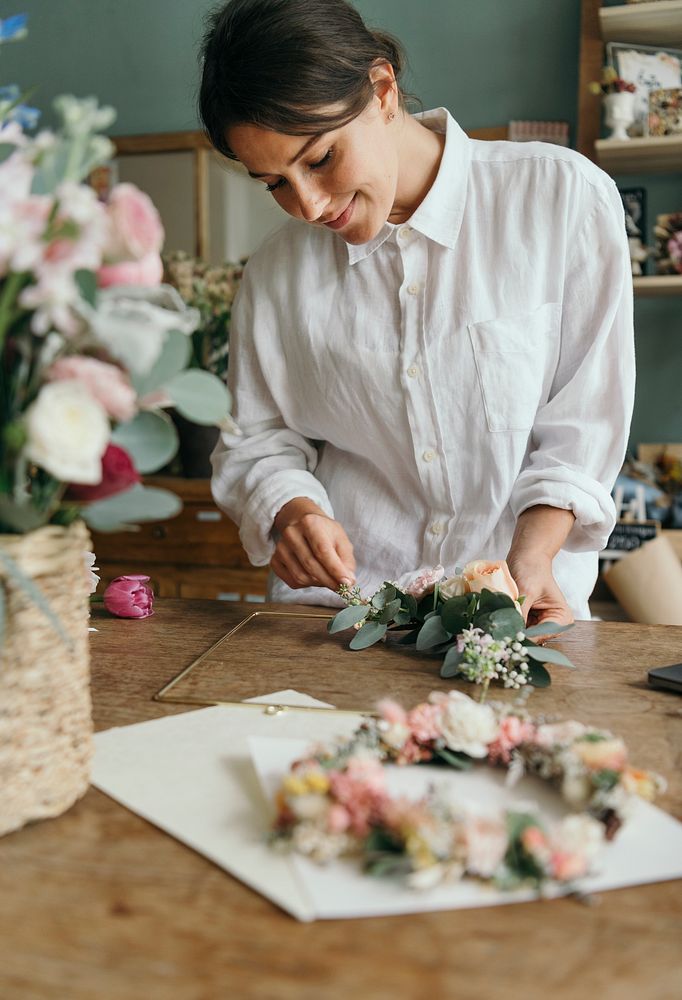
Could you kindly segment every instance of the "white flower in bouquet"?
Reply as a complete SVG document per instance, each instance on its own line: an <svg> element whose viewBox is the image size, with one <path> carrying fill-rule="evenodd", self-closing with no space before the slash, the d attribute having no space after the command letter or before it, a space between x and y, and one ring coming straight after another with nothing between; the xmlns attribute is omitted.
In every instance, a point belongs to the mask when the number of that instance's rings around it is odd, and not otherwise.
<svg viewBox="0 0 682 1000"><path fill-rule="evenodd" d="M27 457L59 480L76 483L99 484L102 474L101 460L110 438L109 420L105 410L93 397L81 381L65 380L44 385L35 401L26 412L27 441L25 451Z"/></svg>
<svg viewBox="0 0 682 1000"><path fill-rule="evenodd" d="M489 744L493 742L497 734L497 724L493 710L488 705L477 703L459 691L451 691L435 701L442 706L441 731L445 746L452 751L464 753L473 758L483 758L487 756Z"/></svg>

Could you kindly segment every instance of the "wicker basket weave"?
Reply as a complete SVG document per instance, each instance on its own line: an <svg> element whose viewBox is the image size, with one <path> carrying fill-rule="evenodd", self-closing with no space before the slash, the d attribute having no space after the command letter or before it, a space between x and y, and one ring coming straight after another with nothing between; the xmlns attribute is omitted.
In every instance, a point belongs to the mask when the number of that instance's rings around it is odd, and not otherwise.
<svg viewBox="0 0 682 1000"><path fill-rule="evenodd" d="M0 548L31 578L43 593L73 643L70 649L31 598L9 578L6 568L0 560L0 583L6 595L5 633L0 654L0 835L16 829L30 821L60 815L85 793L88 786L92 744L92 724L89 677L88 621L89 617L88 584L83 552L91 546L86 526L78 522L68 528L49 525L24 535L0 535Z"/></svg>

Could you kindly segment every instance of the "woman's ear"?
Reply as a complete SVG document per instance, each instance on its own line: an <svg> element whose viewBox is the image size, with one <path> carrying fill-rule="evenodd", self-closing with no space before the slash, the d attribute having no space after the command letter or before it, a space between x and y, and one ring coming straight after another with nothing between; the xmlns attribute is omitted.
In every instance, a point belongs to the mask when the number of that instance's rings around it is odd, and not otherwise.
<svg viewBox="0 0 682 1000"><path fill-rule="evenodd" d="M374 96L379 105L379 109L387 120L393 120L399 109L399 101L398 88L393 67L388 61L378 61L370 68L369 75L374 91Z"/></svg>

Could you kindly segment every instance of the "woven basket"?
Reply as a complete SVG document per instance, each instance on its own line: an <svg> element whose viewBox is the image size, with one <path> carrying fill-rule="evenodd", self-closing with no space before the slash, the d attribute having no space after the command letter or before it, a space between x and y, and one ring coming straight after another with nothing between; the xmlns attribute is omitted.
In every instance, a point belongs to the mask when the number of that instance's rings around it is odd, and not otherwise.
<svg viewBox="0 0 682 1000"><path fill-rule="evenodd" d="M43 612L11 578L0 560L0 585L4 588L6 600L5 630L0 657L0 835L19 828L29 821L58 816L87 791L92 750L92 723L89 678L88 624L89 618L89 588L83 553L91 546L86 526L78 522L68 528L47 526L24 535L0 535L0 547L41 590L73 644L69 649Z"/></svg>

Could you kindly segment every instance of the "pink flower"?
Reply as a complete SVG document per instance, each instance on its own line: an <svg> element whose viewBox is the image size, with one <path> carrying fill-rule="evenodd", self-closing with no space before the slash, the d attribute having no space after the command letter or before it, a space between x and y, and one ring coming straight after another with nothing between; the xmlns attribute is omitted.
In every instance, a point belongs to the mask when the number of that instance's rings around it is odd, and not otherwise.
<svg viewBox="0 0 682 1000"><path fill-rule="evenodd" d="M377 705L377 709L379 713L384 720L392 725L396 724L405 725L407 721L407 714L402 706L391 699L387 698L381 700Z"/></svg>
<svg viewBox="0 0 682 1000"><path fill-rule="evenodd" d="M346 831L350 825L351 819L349 812L345 807L335 802L328 811L327 816L327 827L330 833L342 833Z"/></svg>
<svg viewBox="0 0 682 1000"><path fill-rule="evenodd" d="M667 246L668 252L675 268L682 273L682 230L674 233L668 241Z"/></svg>
<svg viewBox="0 0 682 1000"><path fill-rule="evenodd" d="M101 481L96 485L72 484L67 489L67 498L81 502L91 502L113 496L128 489L140 480L140 476L127 452L118 445L109 443L102 457L102 474Z"/></svg>
<svg viewBox="0 0 682 1000"><path fill-rule="evenodd" d="M56 360L47 372L48 381L58 381L68 379L75 379L83 383L91 394L114 420L124 422L132 419L136 411L136 394L127 377L119 367L87 356L65 356Z"/></svg>
<svg viewBox="0 0 682 1000"><path fill-rule="evenodd" d="M433 591L436 585L442 578L445 572L443 566L439 565L431 569L420 570L413 580L404 587L398 587L406 594L408 594L418 599Z"/></svg>
<svg viewBox="0 0 682 1000"><path fill-rule="evenodd" d="M415 740L421 743L426 743L437 739L441 733L441 706L434 704L424 703L418 705L407 714L407 724Z"/></svg>
<svg viewBox="0 0 682 1000"><path fill-rule="evenodd" d="M160 255L156 252L151 252L139 260L121 262L101 266L96 274L99 287L108 287L114 285L130 285L153 286L160 284L163 276L163 265Z"/></svg>
<svg viewBox="0 0 682 1000"><path fill-rule="evenodd" d="M145 618L153 614L153 590L145 584L149 581L149 576L139 575L126 575L114 579L105 590L103 599L105 607L110 613L120 617L131 618Z"/></svg>
<svg viewBox="0 0 682 1000"><path fill-rule="evenodd" d="M110 241L106 251L106 258L113 263L122 260L141 260L149 254L159 253L163 244L164 230L158 211L149 197L132 184L122 183L113 188L107 206L107 213L110 226Z"/></svg>
<svg viewBox="0 0 682 1000"><path fill-rule="evenodd" d="M514 716L508 716L500 721L497 738L489 745L489 757L492 763L500 762L505 763L509 762L512 750L521 744L532 739L535 732L533 725Z"/></svg>
<svg viewBox="0 0 682 1000"><path fill-rule="evenodd" d="M559 881L572 881L585 875L589 868L589 859L580 853L572 853L560 851L554 851L551 856L551 871L554 878Z"/></svg>

